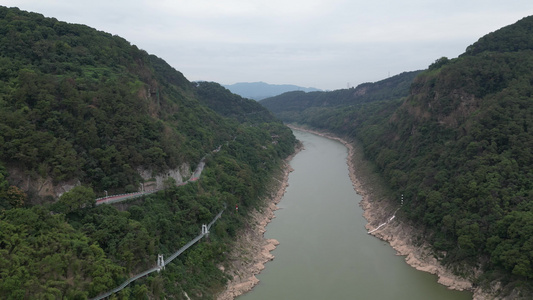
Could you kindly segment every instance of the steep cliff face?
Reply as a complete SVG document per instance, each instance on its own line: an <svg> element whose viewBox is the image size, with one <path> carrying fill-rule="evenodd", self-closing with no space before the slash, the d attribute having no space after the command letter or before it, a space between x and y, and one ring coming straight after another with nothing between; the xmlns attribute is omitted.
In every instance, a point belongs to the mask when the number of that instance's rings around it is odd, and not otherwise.
<svg viewBox="0 0 533 300"><path fill-rule="evenodd" d="M165 187L165 181L171 178L178 184L182 183L189 179L192 174L189 164L184 164L178 168L167 170L161 173L154 173L154 170L148 169L138 168L139 175L143 178L143 183L142 188L147 191L162 189Z"/></svg>
<svg viewBox="0 0 533 300"><path fill-rule="evenodd" d="M26 204L32 205L53 202L64 193L81 184L81 182L77 178L60 182L54 182L53 178L49 177L42 177L35 175L28 174L25 170L11 166L8 171L9 175L8 180L11 184L20 188L28 194L28 198Z"/></svg>

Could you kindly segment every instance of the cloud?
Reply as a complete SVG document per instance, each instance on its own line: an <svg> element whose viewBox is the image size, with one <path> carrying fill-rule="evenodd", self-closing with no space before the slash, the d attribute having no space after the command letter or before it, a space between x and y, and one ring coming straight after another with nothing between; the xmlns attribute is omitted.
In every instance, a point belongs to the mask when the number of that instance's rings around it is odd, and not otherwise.
<svg viewBox="0 0 533 300"><path fill-rule="evenodd" d="M223 83L254 81L295 84L326 89L345 88L348 81L354 84L382 79L391 74L424 68L441 56L456 57L483 35L515 22L533 12L533 2L529 0L460 0L439 1L435 0L364 0L255 0L251 1L233 0L112 0L68 0L4 0L4 5L15 6L69 22L86 24L99 30L122 36L140 48L160 56L191 80L211 80Z"/></svg>

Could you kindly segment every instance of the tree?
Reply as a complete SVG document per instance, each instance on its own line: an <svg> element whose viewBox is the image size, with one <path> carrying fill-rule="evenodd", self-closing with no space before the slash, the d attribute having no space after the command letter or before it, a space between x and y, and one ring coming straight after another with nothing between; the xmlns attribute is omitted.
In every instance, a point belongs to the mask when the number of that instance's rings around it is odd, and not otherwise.
<svg viewBox="0 0 533 300"><path fill-rule="evenodd" d="M7 201L11 208L19 208L24 206L25 201L27 197L26 193L19 188L15 186L10 186L7 191L6 193L6 197Z"/></svg>
<svg viewBox="0 0 533 300"><path fill-rule="evenodd" d="M164 189L168 189L176 186L177 182L176 181L173 177L169 177L163 181L163 183Z"/></svg>
<svg viewBox="0 0 533 300"><path fill-rule="evenodd" d="M8 173L6 169L0 164L0 209L5 209L18 208L23 206L28 196L19 188L15 186L10 186L7 180Z"/></svg>
<svg viewBox="0 0 533 300"><path fill-rule="evenodd" d="M428 69L431 70L437 69L443 66L449 62L450 60L446 57L442 57L438 59L435 62L430 65Z"/></svg>
<svg viewBox="0 0 533 300"><path fill-rule="evenodd" d="M7 178L8 174L6 169L0 163L0 197L2 197L2 193L7 191L9 184L7 180Z"/></svg>
<svg viewBox="0 0 533 300"><path fill-rule="evenodd" d="M60 197L58 201L58 205L61 211L62 212L67 214L86 207L94 207L96 203L96 197L91 187L77 186L71 190L65 193Z"/></svg>

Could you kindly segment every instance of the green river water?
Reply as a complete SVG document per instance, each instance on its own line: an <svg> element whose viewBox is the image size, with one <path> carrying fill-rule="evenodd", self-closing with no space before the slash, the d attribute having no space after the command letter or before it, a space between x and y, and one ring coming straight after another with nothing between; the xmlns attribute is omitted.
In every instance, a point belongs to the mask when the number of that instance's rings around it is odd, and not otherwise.
<svg viewBox="0 0 533 300"><path fill-rule="evenodd" d="M453 300L472 299L472 293L453 291L437 283L436 276L416 270L405 263L404 257L395 255L395 251L387 244L367 234L365 227L366 221L362 215L363 211L358 205L361 198L354 190L350 181L346 161L348 152L346 147L338 142L305 132L295 131L296 137L304 143L305 150L296 155L290 163L294 170L289 177L289 185L283 198L279 204L280 210L275 212L276 217L267 227L265 237L277 239L281 244L272 252L275 257L258 276L260 283L250 292L237 298L240 300L269 299L360 299Z"/></svg>

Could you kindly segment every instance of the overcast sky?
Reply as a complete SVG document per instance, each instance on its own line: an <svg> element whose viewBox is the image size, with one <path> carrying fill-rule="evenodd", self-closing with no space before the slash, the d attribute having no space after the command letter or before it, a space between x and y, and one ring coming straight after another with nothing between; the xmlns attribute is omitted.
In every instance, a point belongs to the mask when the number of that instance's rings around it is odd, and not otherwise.
<svg viewBox="0 0 533 300"><path fill-rule="evenodd" d="M162 58L192 81L204 80L227 84L262 81L273 84L292 84L329 90L340 89L366 82L374 82L402 72L423 69L440 57L455 58L482 36L533 14L533 0L525 0L306 0L82 0L0 0L1 5L39 13L66 22L84 24L102 31L121 36L139 47Z"/></svg>

